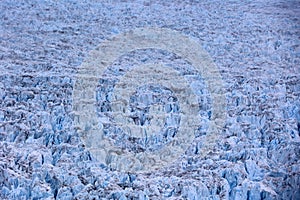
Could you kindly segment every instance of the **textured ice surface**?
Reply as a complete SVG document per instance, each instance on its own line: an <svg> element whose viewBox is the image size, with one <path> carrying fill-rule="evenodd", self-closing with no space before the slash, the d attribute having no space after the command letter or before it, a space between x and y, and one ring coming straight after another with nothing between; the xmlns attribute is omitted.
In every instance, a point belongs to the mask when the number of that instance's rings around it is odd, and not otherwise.
<svg viewBox="0 0 300 200"><path fill-rule="evenodd" d="M160 1L79 1L21 1L1 0L0 5L0 199L215 199L300 199L300 138L300 104L299 100L300 90L300 34L299 21L300 5L298 1L282 1L278 0L264 1ZM103 163L98 162L85 147L73 125L74 121L72 95L76 75L80 65L88 56L90 50L95 49L102 41L120 33L144 26L169 28L199 39L216 64L223 79L227 99L226 112L227 119L223 131L214 147L215 151L203 159L199 154L206 137L206 127L210 120L212 105L210 94L199 74L193 75L193 67L182 58L169 52L153 49L134 51L117 59L99 80L97 91L99 116L110 109L106 103L118 77L133 66L143 63L159 63L173 67L190 81L190 86L198 97L201 113L201 126L195 134L195 139L187 151L170 165L152 173L125 173L112 170ZM161 98L161 105L176 112L176 101L170 108L164 98L172 95L166 89L159 87L157 99L143 97L151 88L147 86L136 89L136 93L131 96L132 107L137 116L136 123L147 123L147 111L136 109L138 103L148 104ZM108 137L120 146L118 132L108 131ZM132 149L143 145L142 141L125 140ZM173 138L168 136L158 144L163 145Z"/></svg>

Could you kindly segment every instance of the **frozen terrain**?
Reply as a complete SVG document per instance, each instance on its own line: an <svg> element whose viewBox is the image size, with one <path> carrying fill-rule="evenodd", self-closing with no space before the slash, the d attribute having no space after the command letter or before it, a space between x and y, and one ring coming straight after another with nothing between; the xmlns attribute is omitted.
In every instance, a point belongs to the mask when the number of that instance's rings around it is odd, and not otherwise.
<svg viewBox="0 0 300 200"><path fill-rule="evenodd" d="M296 0L269 0L240 1L234 0L191 1L167 0L163 1L89 0L82 1L68 0L0 0L0 199L140 199L237 199L300 199L300 13L300 2ZM73 93L79 68L90 56L90 51L96 49L101 43L119 34L141 27L167 28L198 39L217 67L222 78L224 94L226 98L225 114L226 120L210 153L202 157L201 149L207 141L208 124L214 119L212 96L202 75L193 72L194 66L178 55L161 49L144 49L133 51L116 58L99 79L96 90L97 112L106 137L118 148L133 152L154 152L171 142L177 134L180 124L178 116L182 111L180 102L169 88L151 84L142 85L129 95L133 122L142 126L152 124L155 119L151 118L151 109L157 104L164 108L166 119L159 132L148 138L147 144L143 138L130 138L126 132L111 124L105 122L113 109L111 96L119 78L125 76L136 66L148 64L165 65L178 71L178 75L186 80L198 101L200 123L193 140L184 153L168 165L150 172L122 172L96 158L83 141L74 123Z"/></svg>

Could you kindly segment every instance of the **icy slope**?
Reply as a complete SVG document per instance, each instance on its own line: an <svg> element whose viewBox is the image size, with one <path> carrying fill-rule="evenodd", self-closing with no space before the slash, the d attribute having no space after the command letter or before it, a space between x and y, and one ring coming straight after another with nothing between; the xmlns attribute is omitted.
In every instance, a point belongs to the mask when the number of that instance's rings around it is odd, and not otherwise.
<svg viewBox="0 0 300 200"><path fill-rule="evenodd" d="M298 1L140 1L73 1L69 0L55 1L21 1L1 0L0 5L0 199L300 199L300 138L300 38L300 5ZM183 57L162 49L143 49L133 51L116 58L99 79L95 91L99 120L108 139L119 149L136 153L143 151L152 153L173 141L180 126L179 114L183 112L180 100L172 89L156 84L146 84L136 88L130 95L131 123L147 127L156 121L151 115L152 109L163 109L166 119L157 121L157 126L161 128L154 136L141 138L129 137L127 132L105 121L112 120L114 107L111 103L111 98L119 78L129 76L134 67L147 64L162 65L177 70L178 76L186 80L198 101L200 123L193 140L184 153L167 166L151 172L121 172L95 158L82 139L80 131L74 126L76 119L74 112L73 95L77 75L82 63L90 58L89 52L111 37L141 27L167 28L198 39L217 67L222 79L226 100L225 112L226 121L212 146L214 150L203 158L201 149L206 141L209 122L213 120L213 99L203 76L192 71L196 68Z"/></svg>

